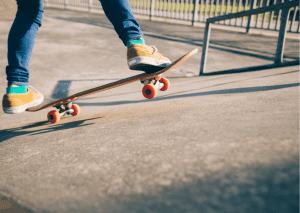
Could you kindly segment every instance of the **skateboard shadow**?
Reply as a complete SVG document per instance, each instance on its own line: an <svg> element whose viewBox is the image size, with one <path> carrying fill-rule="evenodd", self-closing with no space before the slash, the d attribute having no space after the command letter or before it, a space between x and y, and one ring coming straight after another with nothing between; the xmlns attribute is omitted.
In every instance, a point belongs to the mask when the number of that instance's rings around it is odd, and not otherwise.
<svg viewBox="0 0 300 213"><path fill-rule="evenodd" d="M232 89L228 89L218 90L206 92L200 92L184 94L178 95L171 94L168 96L162 96L149 100L127 101L120 101L101 103L87 103L77 102L75 103L81 106L111 106L115 105L132 104L144 102L150 102L157 101L174 99L191 97L195 97L213 95L237 94L248 93L275 90L287 88L295 87L299 86L299 83L294 83L292 84L287 84L270 86L250 87ZM190 91L182 91L179 93L185 93ZM218 86L220 85L216 85L214 86ZM209 88L211 87L206 87ZM200 88L203 89L205 88Z"/></svg>
<svg viewBox="0 0 300 213"><path fill-rule="evenodd" d="M34 123L24 126L8 129L1 130L1 132L0 143L15 137L27 135L36 135L43 134L51 132L67 130L67 129L71 129L78 128L91 125L95 124L93 123L85 123L85 122L99 119L103 118L103 116L99 116L101 117L98 117L76 121L65 123L63 123L53 124L47 121L38 122Z"/></svg>

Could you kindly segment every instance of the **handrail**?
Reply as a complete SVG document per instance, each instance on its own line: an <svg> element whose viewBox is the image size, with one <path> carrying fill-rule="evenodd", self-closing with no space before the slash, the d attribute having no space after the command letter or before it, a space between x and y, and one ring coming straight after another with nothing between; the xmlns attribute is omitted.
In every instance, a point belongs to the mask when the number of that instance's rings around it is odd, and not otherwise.
<svg viewBox="0 0 300 213"><path fill-rule="evenodd" d="M207 55L209 44L211 27L211 23L218 21L235 18L247 16L250 16L270 11L278 10L282 10L283 12L282 16L281 17L281 21L278 39L276 53L274 63L272 67L282 66L284 64L283 61L283 52L285 43L286 35L286 28L288 20L289 15L289 11L291 7L295 7L299 5L299 0L295 0L297 1L291 1L274 5L268 6L262 8L254 9L242 12L216 17L210 18L206 20L206 23L204 37L203 42L202 55L200 65L200 71L199 75L205 74L204 73L206 67ZM299 65L299 60L298 63Z"/></svg>
<svg viewBox="0 0 300 213"><path fill-rule="evenodd" d="M209 18L207 20L208 23L212 23L218 21L220 21L228 19L237 18L245 16L254 15L266 12L280 10L278 9L283 9L298 6L299 4L299 0L295 1L293 1L282 3L277 4L260 8L250 10L236 13L234 13L222 16Z"/></svg>

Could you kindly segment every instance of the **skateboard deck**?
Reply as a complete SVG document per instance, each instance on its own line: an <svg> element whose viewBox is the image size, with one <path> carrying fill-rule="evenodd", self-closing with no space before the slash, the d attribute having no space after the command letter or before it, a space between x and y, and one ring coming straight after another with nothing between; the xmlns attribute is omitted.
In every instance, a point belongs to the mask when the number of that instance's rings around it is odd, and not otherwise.
<svg viewBox="0 0 300 213"><path fill-rule="evenodd" d="M68 115L72 115L74 116L79 114L80 110L79 105L71 103L77 99L85 96L117 87L131 83L140 80L144 85L142 92L145 98L151 99L155 97L158 89L162 91L167 90L170 84L166 78L162 78L161 75L166 72L171 70L181 65L198 52L198 49L194 49L173 62L168 66L159 71L150 74L146 73L140 74L127 78L103 85L74 94L65 98L59 99L36 108L30 108L25 111L34 112L51 107L57 108L57 110L53 110L49 112L47 117L50 122L55 123L59 121L61 116Z"/></svg>

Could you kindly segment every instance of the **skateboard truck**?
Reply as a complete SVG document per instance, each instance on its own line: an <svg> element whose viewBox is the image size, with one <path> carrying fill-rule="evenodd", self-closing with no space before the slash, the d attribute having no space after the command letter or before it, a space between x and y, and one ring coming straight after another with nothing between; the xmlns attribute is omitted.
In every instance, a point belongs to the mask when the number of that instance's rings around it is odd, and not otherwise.
<svg viewBox="0 0 300 213"><path fill-rule="evenodd" d="M142 91L145 98L150 99L154 98L156 96L157 90L165 91L169 88L170 84L168 80L166 78L162 78L161 75L157 75L159 76L155 76L152 78L144 80L141 80L141 83L145 85Z"/></svg>
<svg viewBox="0 0 300 213"><path fill-rule="evenodd" d="M57 108L59 113L60 118L61 117L65 115L69 115L73 113L74 113L74 109L72 107L73 104L71 103L73 102L69 102L64 105L59 105L54 107Z"/></svg>
<svg viewBox="0 0 300 213"><path fill-rule="evenodd" d="M60 104L54 107L59 110L53 110L49 112L47 117L50 122L55 123L59 121L62 116L69 115L75 116L79 114L80 112L80 108L77 104L73 104L72 101L71 99L70 101L64 104Z"/></svg>

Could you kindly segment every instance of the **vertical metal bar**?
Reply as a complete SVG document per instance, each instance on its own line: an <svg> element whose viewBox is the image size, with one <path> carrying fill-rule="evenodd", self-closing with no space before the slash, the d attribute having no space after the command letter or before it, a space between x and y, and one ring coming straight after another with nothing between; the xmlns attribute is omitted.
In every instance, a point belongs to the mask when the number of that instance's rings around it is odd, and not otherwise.
<svg viewBox="0 0 300 213"><path fill-rule="evenodd" d="M265 12L263 15L262 23L261 28L262 30L264 25L264 24L266 21L266 17L268 13L271 13L269 12ZM267 0L266 6L269 6L270 2L270 0Z"/></svg>
<svg viewBox="0 0 300 213"><path fill-rule="evenodd" d="M233 3L231 13L235 13L235 10L236 0L233 0ZM233 20L235 23L236 25L236 19L233 19ZM232 19L230 20L230 24L231 26Z"/></svg>
<svg viewBox="0 0 300 213"><path fill-rule="evenodd" d="M67 9L69 5L69 0L64 0L64 9Z"/></svg>
<svg viewBox="0 0 300 213"><path fill-rule="evenodd" d="M175 18L175 8L176 10L175 4L175 0L172 0L172 18Z"/></svg>
<svg viewBox="0 0 300 213"><path fill-rule="evenodd" d="M168 10L168 17L170 18L172 13L173 7L173 1L169 0L167 0L168 6L169 7Z"/></svg>
<svg viewBox="0 0 300 213"><path fill-rule="evenodd" d="M222 0L221 9L220 16L222 16L223 15L224 5L225 0ZM224 23L225 23L225 21L221 21ZM220 23L221 25L221 22Z"/></svg>
<svg viewBox="0 0 300 213"><path fill-rule="evenodd" d="M246 30L246 33L248 33L250 29L252 21L252 16L251 14L248 18L248 22ZM256 6L256 4L257 0L252 0L252 2L250 10L254 9Z"/></svg>
<svg viewBox="0 0 300 213"><path fill-rule="evenodd" d="M209 17L212 17L213 6L214 4L214 0L211 0L210 5L210 13Z"/></svg>
<svg viewBox="0 0 300 213"><path fill-rule="evenodd" d="M189 7L190 5L189 10L189 15L188 20L191 20L192 22L193 16L193 10L195 5L194 4L194 0L190 0L189 3Z"/></svg>
<svg viewBox="0 0 300 213"><path fill-rule="evenodd" d="M255 27L256 29L259 21L260 14L257 14L256 19ZM262 5L263 0L260 0L260 4L259 6L261 9Z"/></svg>
<svg viewBox="0 0 300 213"><path fill-rule="evenodd" d="M244 8L244 11L246 11L248 7L248 0L246 0ZM245 15L244 17L243 15L242 20L241 26L243 26L243 24L245 20Z"/></svg>
<svg viewBox="0 0 300 213"><path fill-rule="evenodd" d="M169 12L168 7L168 1L166 0L164 0L164 4L163 2L164 6L164 17L168 17L168 10Z"/></svg>
<svg viewBox="0 0 300 213"><path fill-rule="evenodd" d="M180 19L183 19L183 11L184 7L183 9L184 5L184 1L183 3L184 0L181 0L180 3Z"/></svg>
<svg viewBox="0 0 300 213"><path fill-rule="evenodd" d="M155 13L154 9L155 11L155 0L151 0L150 11L150 21L152 21L155 14L154 11Z"/></svg>
<svg viewBox="0 0 300 213"><path fill-rule="evenodd" d="M199 0L194 0L194 8L193 13L192 26L196 25L195 24L196 19L197 21L198 14Z"/></svg>
<svg viewBox="0 0 300 213"><path fill-rule="evenodd" d="M219 0L216 0L216 4L214 16L216 16L214 17L218 16L218 10L219 4Z"/></svg>
<svg viewBox="0 0 300 213"><path fill-rule="evenodd" d="M279 28L280 24L282 10L280 8L276 22L275 29L275 30ZM284 3L284 0L281 0L281 3Z"/></svg>
<svg viewBox="0 0 300 213"><path fill-rule="evenodd" d="M164 6L163 1L164 0L160 0L159 4L161 5L159 5L160 11L160 16L163 17Z"/></svg>
<svg viewBox="0 0 300 213"><path fill-rule="evenodd" d="M297 13L298 6L297 6L295 7L294 8L294 12L292 20L292 22L290 23L289 32L293 31L292 30L292 26L293 26L295 22L295 18Z"/></svg>
<svg viewBox="0 0 300 213"><path fill-rule="evenodd" d="M140 14L140 5L139 7L140 0L135 0L135 9L137 14Z"/></svg>
<svg viewBox="0 0 300 213"><path fill-rule="evenodd" d="M288 9L283 9L283 13L282 14L279 33L277 47L275 59L274 63L277 65L278 65L283 62L283 56L285 43L286 37L287 24L289 15L289 9L291 8L286 8Z"/></svg>
<svg viewBox="0 0 300 213"><path fill-rule="evenodd" d="M239 12L240 12L242 1L243 0L239 0L238 11ZM240 20L240 18L236 18L236 22L235 26L238 26L238 20Z"/></svg>
<svg viewBox="0 0 300 213"><path fill-rule="evenodd" d="M88 5L88 11L91 12L93 5L93 0L89 0Z"/></svg>
<svg viewBox="0 0 300 213"><path fill-rule="evenodd" d="M176 7L176 17L178 20L180 12L179 3L180 0L177 0Z"/></svg>
<svg viewBox="0 0 300 213"><path fill-rule="evenodd" d="M143 14L143 0L139 0L139 13L142 14Z"/></svg>
<svg viewBox="0 0 300 213"><path fill-rule="evenodd" d="M268 29L270 29L273 19L274 15L274 11L272 11L270 15L270 17L268 25ZM276 0L274 0L274 3L272 4L276 4Z"/></svg>
<svg viewBox="0 0 300 213"><path fill-rule="evenodd" d="M230 2L230 0L227 0L226 12L226 16L229 12ZM226 23L226 21L224 21L224 26ZM228 23L229 24L231 20L231 18Z"/></svg>
<svg viewBox="0 0 300 213"><path fill-rule="evenodd" d="M200 21L204 21L204 19L201 20L201 19L203 16L202 12L203 8L202 10L203 4L203 0L201 0L200 9L200 14L199 19Z"/></svg>
<svg viewBox="0 0 300 213"><path fill-rule="evenodd" d="M163 4L164 7L162 8L164 8L163 17L167 17L168 5L166 0L163 1L164 6Z"/></svg>
<svg viewBox="0 0 300 213"><path fill-rule="evenodd" d="M207 14L208 4L209 0L205 0L205 10L204 19L206 22L207 18Z"/></svg>
<svg viewBox="0 0 300 213"><path fill-rule="evenodd" d="M202 55L200 67L200 71L199 76L203 74L205 70L206 66L207 55L208 51L209 43L210 38L211 26L209 22L206 22L205 32L204 37L202 51Z"/></svg>
<svg viewBox="0 0 300 213"><path fill-rule="evenodd" d="M151 5L151 0L147 0L147 12L150 17L151 11L150 12Z"/></svg>
<svg viewBox="0 0 300 213"><path fill-rule="evenodd" d="M184 19L187 20L187 15L188 5L188 1L186 0L184 4Z"/></svg>

